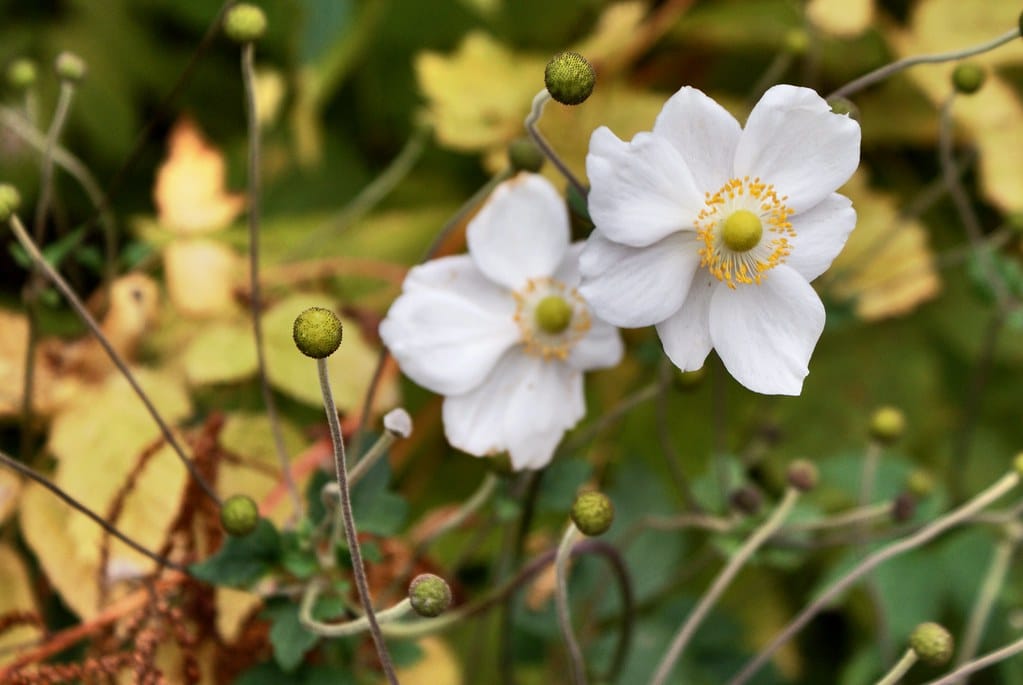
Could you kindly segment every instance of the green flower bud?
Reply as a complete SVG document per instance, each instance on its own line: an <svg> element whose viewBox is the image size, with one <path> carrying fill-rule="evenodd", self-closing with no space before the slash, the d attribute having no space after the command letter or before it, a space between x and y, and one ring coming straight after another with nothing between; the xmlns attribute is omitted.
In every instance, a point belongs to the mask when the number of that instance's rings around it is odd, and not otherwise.
<svg viewBox="0 0 1023 685"><path fill-rule="evenodd" d="M340 346L342 339L342 323L335 313L327 309L318 307L312 307L301 313L295 320L293 328L293 340L300 351L311 358L320 359L328 357Z"/></svg>
<svg viewBox="0 0 1023 685"><path fill-rule="evenodd" d="M789 484L794 488L802 492L806 492L813 489L817 484L819 475L816 465L809 461L800 459L790 463L787 470L786 477Z"/></svg>
<svg viewBox="0 0 1023 685"><path fill-rule="evenodd" d="M55 58L55 71L59 78L65 81L76 83L81 81L85 77L87 70L87 66L84 60L78 55L68 51L63 51Z"/></svg>
<svg viewBox="0 0 1023 685"><path fill-rule="evenodd" d="M903 435L906 425L905 415L900 409L890 406L885 406L877 409L873 414L870 421L869 431L872 438L883 445L888 445L894 443Z"/></svg>
<svg viewBox="0 0 1023 685"><path fill-rule="evenodd" d="M563 52L553 56L546 66L544 78L546 87L552 98L559 103L567 105L578 105L585 101L591 94L596 81L596 74L591 64L581 55L575 52Z"/></svg>
<svg viewBox="0 0 1023 685"><path fill-rule="evenodd" d="M986 71L978 64L974 62L962 62L956 65L952 75L952 83L955 91L961 94L969 95L975 93L982 87L986 77Z"/></svg>
<svg viewBox="0 0 1023 685"><path fill-rule="evenodd" d="M6 71L6 78L9 85L13 88L19 90L26 90L36 83L38 72L36 62L27 58L19 58L10 63Z"/></svg>
<svg viewBox="0 0 1023 685"><path fill-rule="evenodd" d="M545 161L544 154L530 137L522 137L510 142L508 149L508 159L512 170L516 172L523 171L535 173L540 171Z"/></svg>
<svg viewBox="0 0 1023 685"><path fill-rule="evenodd" d="M918 498L922 498L929 495L933 492L935 485L934 477L929 471L922 469L916 469L908 475L906 482L906 487L909 492Z"/></svg>
<svg viewBox="0 0 1023 685"><path fill-rule="evenodd" d="M249 3L239 3L230 9L224 19L224 32L232 40L241 44L257 41L264 35L267 25L266 15L260 7Z"/></svg>
<svg viewBox="0 0 1023 685"><path fill-rule="evenodd" d="M427 573L416 576L410 584L408 593L410 601L415 612L422 617L432 618L438 616L448 609L452 602L452 594L449 586L443 578Z"/></svg>
<svg viewBox="0 0 1023 685"><path fill-rule="evenodd" d="M6 222L17 210L20 204L20 195L17 189L13 185L5 183L0 183L0 222Z"/></svg>
<svg viewBox="0 0 1023 685"><path fill-rule="evenodd" d="M931 666L939 666L945 664L951 658L954 648L954 641L949 631L939 624L932 622L927 622L919 625L914 629L909 638L909 644L920 660Z"/></svg>
<svg viewBox="0 0 1023 685"><path fill-rule="evenodd" d="M573 504L570 514L572 520L579 531L588 536L599 536L608 530L612 524L614 516L613 504L607 496L602 493L593 491L584 493L578 496Z"/></svg>
<svg viewBox="0 0 1023 685"><path fill-rule="evenodd" d="M729 496L729 502L732 508L746 515L756 515L760 510L763 503L763 497L758 489L750 485L744 485L734 490Z"/></svg>
<svg viewBox="0 0 1023 685"><path fill-rule="evenodd" d="M224 501L220 510L220 517L223 528L232 536L245 536L252 532L258 524L260 517L257 504L252 498L246 495L233 495Z"/></svg>
<svg viewBox="0 0 1023 685"><path fill-rule="evenodd" d="M847 115L852 119L856 121L860 121L860 115L859 108L852 102L846 98L842 97L836 97L828 100L828 103L833 113L843 115Z"/></svg>

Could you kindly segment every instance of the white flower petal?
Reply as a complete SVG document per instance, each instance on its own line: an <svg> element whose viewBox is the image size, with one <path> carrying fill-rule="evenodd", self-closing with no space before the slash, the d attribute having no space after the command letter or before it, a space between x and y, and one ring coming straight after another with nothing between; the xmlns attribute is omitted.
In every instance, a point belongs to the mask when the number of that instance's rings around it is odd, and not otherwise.
<svg viewBox="0 0 1023 685"><path fill-rule="evenodd" d="M744 386L756 392L767 394L796 395L800 393L810 357L823 329L825 318L824 307L814 290L799 273L784 264L771 269L760 286L741 286L734 290L724 287L716 288L711 299L709 320L711 338L720 358L733 377Z"/></svg>
<svg viewBox="0 0 1023 685"><path fill-rule="evenodd" d="M785 203L797 212L806 211L826 198L845 182L855 170L859 162L860 146L860 128L857 122L847 116L832 113L826 101L811 89L779 84L768 90L753 109L737 146L734 167L735 176L759 177L765 183L773 184L779 196L787 196Z"/></svg>
<svg viewBox="0 0 1023 685"><path fill-rule="evenodd" d="M500 184L467 227L468 250L481 272L496 283L518 290L531 278L550 276L562 261L569 242L569 227L567 211L563 200L552 184L540 175L521 173L510 180Z"/></svg>
<svg viewBox="0 0 1023 685"><path fill-rule="evenodd" d="M586 161L587 173L591 186L588 198L589 213L596 226L609 238L617 242L638 247L651 244L674 232L694 230L694 221L704 202L703 191L696 187L691 172L679 152L663 138L646 133L637 134L630 143L621 142L606 126L593 131Z"/></svg>
<svg viewBox="0 0 1023 685"><path fill-rule="evenodd" d="M512 317L515 304L510 295L482 277L466 255L435 260L412 270L406 280L405 291L392 305L379 330L382 340L397 360L403 372L418 384L440 394L463 393L481 383L504 352L519 339L520 333Z"/></svg>
<svg viewBox="0 0 1023 685"><path fill-rule="evenodd" d="M712 347L709 325L709 309L712 295L716 287L722 287L719 281L701 271L695 276L685 301L676 313L656 325L656 329L666 355L681 371L693 371L702 367Z"/></svg>
<svg viewBox="0 0 1023 685"><path fill-rule="evenodd" d="M585 412L581 373L561 362L549 361L527 354L520 348L515 348L504 355L484 382L469 393L445 398L442 413L447 439L454 446L475 456L485 456L507 450L515 468L540 468L548 463L564 431L575 425Z"/></svg>
<svg viewBox="0 0 1023 685"><path fill-rule="evenodd" d="M616 327L596 317L591 317L591 327L587 334L573 346L566 361L569 365L578 370L583 371L613 367L617 365L621 360L624 350L622 339Z"/></svg>
<svg viewBox="0 0 1023 685"><path fill-rule="evenodd" d="M841 251L856 223L856 213L850 200L844 196L836 193L829 196L807 212L793 215L790 219L796 236L790 240L793 250L784 263L798 272L808 281L812 281L829 268L832 262Z"/></svg>
<svg viewBox="0 0 1023 685"><path fill-rule="evenodd" d="M578 286L580 282L581 276L579 269L579 258L581 253L585 246L585 241L578 241L569 245L564 258L553 274L554 279L569 288L574 288Z"/></svg>
<svg viewBox="0 0 1023 685"><path fill-rule="evenodd" d="M684 158L695 180L697 187L707 192L713 192L720 188L731 176L735 151L741 132L741 127L734 117L716 102L699 90L686 86L669 98L655 121L653 132L671 143Z"/></svg>
<svg viewBox="0 0 1023 685"><path fill-rule="evenodd" d="M580 257L580 267L583 277L583 283L579 290L597 316L615 325L626 327L636 327L650 325L662 321L679 309L685 299L688 288L699 265L698 242L693 232L675 233L647 247L631 247L609 240L600 229L593 231Z"/></svg>

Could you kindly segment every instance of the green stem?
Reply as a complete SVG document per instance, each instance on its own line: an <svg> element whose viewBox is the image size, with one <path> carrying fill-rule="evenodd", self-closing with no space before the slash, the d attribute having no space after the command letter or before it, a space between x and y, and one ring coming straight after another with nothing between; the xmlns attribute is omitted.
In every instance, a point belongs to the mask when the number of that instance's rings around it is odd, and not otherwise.
<svg viewBox="0 0 1023 685"><path fill-rule="evenodd" d="M992 40L973 47L962 50L928 55L909 57L890 63L854 80L827 96L828 100L838 97L846 97L867 87L883 80L894 74L913 66L924 63L939 63L958 60L986 52L1001 46L1014 40L1020 36L1019 28L1015 28Z"/></svg>
<svg viewBox="0 0 1023 685"><path fill-rule="evenodd" d="M726 588L753 554L776 532L799 499L800 491L791 487L786 490L781 502L770 516L744 543L732 556L676 634L669 648L661 660L651 681L651 685L664 685L668 680L674 666L697 629Z"/></svg>
<svg viewBox="0 0 1023 685"><path fill-rule="evenodd" d="M967 676L983 669L1001 662L1023 652L1023 638L991 652L984 656L965 663L951 673L939 679L928 682L926 685L954 685Z"/></svg>
<svg viewBox="0 0 1023 685"><path fill-rule="evenodd" d="M310 632L325 637L349 637L365 632L370 629L370 623L368 615L360 616L352 620L341 623L325 623L313 618L313 609L323 587L321 580L314 580L307 585L300 604L299 621ZM375 616L378 623L383 624L401 619L412 612L411 600L407 597L388 609L377 612Z"/></svg>
<svg viewBox="0 0 1023 685"><path fill-rule="evenodd" d="M587 685L585 663L582 652L573 630L568 597L567 577L568 573L568 560L575 542L580 534L574 523L570 522L567 527L556 552L555 559L556 588L555 595L556 608L559 626L566 646L571 667L573 685Z"/></svg>
<svg viewBox="0 0 1023 685"><path fill-rule="evenodd" d="M965 521L1000 498L1018 485L1020 478L1016 472L1010 472L964 504L925 526L912 535L892 543L872 554L830 585L826 590L804 609L730 681L728 685L743 685L763 667L779 648L785 644L836 598L856 582L886 561L923 545L947 530Z"/></svg>
<svg viewBox="0 0 1023 685"><path fill-rule="evenodd" d="M294 519L298 520L304 509L302 498L294 481L289 458L284 441L280 418L268 377L265 346L261 319L262 301L259 275L260 259L261 179L261 133L258 120L257 101L255 91L254 44L250 41L241 47L241 72L245 95L248 135L248 203L250 307L262 397L266 408L283 481L292 501Z"/></svg>
<svg viewBox="0 0 1023 685"><path fill-rule="evenodd" d="M339 489L339 516L351 557L353 575L359 596L382 668L390 685L398 685L396 674L373 608L352 509L343 438L330 384L326 359L316 359L321 391L332 441L337 484Z"/></svg>
<svg viewBox="0 0 1023 685"><path fill-rule="evenodd" d="M914 650L910 647L903 655L900 659L885 676L876 683L876 685L896 685L918 660L918 656Z"/></svg>
<svg viewBox="0 0 1023 685"><path fill-rule="evenodd" d="M531 109L524 122L526 130L537 146L567 181L574 188L581 198L586 198L588 190L567 166L540 132L536 125L547 102L551 99L548 90L542 89L534 98Z"/></svg>
<svg viewBox="0 0 1023 685"><path fill-rule="evenodd" d="M956 667L963 665L975 656L996 599L1004 584L1018 540L1018 530L1006 531L1006 533L996 546L986 574L979 591L977 600L972 609L955 663ZM1018 529L1018 522L1012 522L1011 527Z"/></svg>

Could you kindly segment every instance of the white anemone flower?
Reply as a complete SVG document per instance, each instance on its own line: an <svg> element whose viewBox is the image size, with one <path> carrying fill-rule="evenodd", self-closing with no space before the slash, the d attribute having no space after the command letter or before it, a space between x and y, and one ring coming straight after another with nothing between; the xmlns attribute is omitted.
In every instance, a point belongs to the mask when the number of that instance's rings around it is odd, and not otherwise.
<svg viewBox="0 0 1023 685"><path fill-rule="evenodd" d="M448 442L471 455L482 456L508 451L514 469L540 469L549 462L565 431L574 426L585 413L582 372L617 365L624 350L617 329L594 316L576 288L579 282L578 257L583 243L569 244L569 221L565 204L554 187L540 175L522 173L500 185L467 227L468 254L439 258L409 270L401 293L380 325L380 336L409 378L444 397L443 421Z"/></svg>
<svg viewBox="0 0 1023 685"><path fill-rule="evenodd" d="M666 355L682 370L698 370L713 347L732 376L747 388L760 393L799 395L810 357L824 326L825 308L809 283L827 269L844 245L857 217L848 198L834 192L851 176L859 162L860 128L850 117L832 113L826 101L811 89L779 84L767 91L751 112L744 129L727 111L700 91L686 86L667 101L651 130L624 143L604 126L593 132L586 162L590 183L589 210L596 227L581 256L582 293L597 315L620 327L655 325Z"/></svg>

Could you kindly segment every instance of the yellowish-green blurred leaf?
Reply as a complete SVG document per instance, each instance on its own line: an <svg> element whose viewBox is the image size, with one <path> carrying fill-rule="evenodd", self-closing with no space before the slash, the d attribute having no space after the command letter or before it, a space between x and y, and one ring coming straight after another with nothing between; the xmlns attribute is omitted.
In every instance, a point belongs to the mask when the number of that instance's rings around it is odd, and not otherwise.
<svg viewBox="0 0 1023 685"><path fill-rule="evenodd" d="M184 315L197 318L212 317L232 312L238 308L234 300L234 283L243 263L241 257L221 241L205 238L181 238L167 245L163 250L164 268L168 293L175 308Z"/></svg>
<svg viewBox="0 0 1023 685"><path fill-rule="evenodd" d="M37 612L28 570L17 553L6 544L0 542L0 589L0 616L9 612ZM42 631L37 627L30 625L21 625L5 631L0 635L0 666L14 658L16 653L6 652L6 648L32 641L42 636Z"/></svg>
<svg viewBox="0 0 1023 685"><path fill-rule="evenodd" d="M857 173L841 191L850 197L857 212L857 224L845 247L821 281L824 290L836 299L853 302L857 316L868 321L904 314L937 295L941 285L935 266L934 256L929 246L926 229L917 221L900 218L895 198L868 187L863 173Z"/></svg>
<svg viewBox="0 0 1023 685"><path fill-rule="evenodd" d="M233 643L238 639L244 620L263 603L261 597L253 593L224 586L217 586L215 590L216 618L217 632L226 643Z"/></svg>
<svg viewBox="0 0 1023 685"><path fill-rule="evenodd" d="M258 363L252 329L246 322L214 322L202 328L195 338L191 340L183 355L184 369L189 382L194 385L202 385L238 382L250 377L258 371Z"/></svg>
<svg viewBox="0 0 1023 685"><path fill-rule="evenodd" d="M824 32L838 36L855 36L866 30L872 23L874 16L874 0L810 0L806 7L807 16L814 25Z"/></svg>
<svg viewBox="0 0 1023 685"><path fill-rule="evenodd" d="M396 678L404 685L461 685L463 679L458 659L449 646L441 638L430 636L415 643L423 653L420 659L410 666L397 669Z"/></svg>

